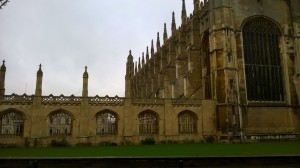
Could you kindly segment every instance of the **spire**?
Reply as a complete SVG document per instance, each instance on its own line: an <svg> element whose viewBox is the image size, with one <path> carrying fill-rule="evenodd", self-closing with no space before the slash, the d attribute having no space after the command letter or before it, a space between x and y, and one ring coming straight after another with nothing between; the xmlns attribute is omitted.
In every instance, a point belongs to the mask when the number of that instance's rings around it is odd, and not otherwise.
<svg viewBox="0 0 300 168"><path fill-rule="evenodd" d="M182 21L182 25L185 25L187 20L186 8L185 4L185 0L182 0L182 16L181 14Z"/></svg>
<svg viewBox="0 0 300 168"><path fill-rule="evenodd" d="M154 43L152 38L151 45L151 56L155 55L154 54Z"/></svg>
<svg viewBox="0 0 300 168"><path fill-rule="evenodd" d="M146 52L146 60L148 63L149 59L149 50L147 45Z"/></svg>
<svg viewBox="0 0 300 168"><path fill-rule="evenodd" d="M157 51L160 47L160 43L159 32L157 32L157 45L156 43L157 47Z"/></svg>
<svg viewBox="0 0 300 168"><path fill-rule="evenodd" d="M165 44L168 38L167 31L167 27L165 22L164 24L164 33L163 36L164 42Z"/></svg>
<svg viewBox="0 0 300 168"><path fill-rule="evenodd" d="M144 56L144 52L142 52L142 67L144 67L145 61Z"/></svg>
<svg viewBox="0 0 300 168"><path fill-rule="evenodd" d="M172 35L175 35L176 29L176 24L175 17L175 13L173 10L172 15Z"/></svg>
<svg viewBox="0 0 300 168"><path fill-rule="evenodd" d="M198 0L194 0L194 11L193 11L195 15L199 10L200 1Z"/></svg>

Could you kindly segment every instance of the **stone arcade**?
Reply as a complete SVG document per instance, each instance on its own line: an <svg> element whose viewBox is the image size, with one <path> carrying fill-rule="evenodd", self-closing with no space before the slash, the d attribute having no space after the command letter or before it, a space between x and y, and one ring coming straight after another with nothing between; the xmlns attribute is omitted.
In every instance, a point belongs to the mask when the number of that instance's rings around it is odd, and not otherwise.
<svg viewBox="0 0 300 168"><path fill-rule="evenodd" d="M299 138L300 128L300 0L211 0L202 2L194 0L194 11L189 17L186 13L185 4L183 0L180 27L176 26L174 12L171 26L172 32L168 35L165 27L161 44L158 32L155 53L153 41L151 46L135 63L130 50L128 55L125 80L125 97L89 97L88 92L88 80L89 76L86 67L83 76L83 87L82 96L48 96L42 95L42 82L43 74L41 64L37 73L36 90L34 95L5 95L5 62L1 65L0 78L0 143L36 146L46 146L54 139L66 139L70 144L85 143L98 144L102 142L125 143L137 143L146 138L153 138L157 141L199 141L214 138L219 141L226 140L284 139Z"/></svg>

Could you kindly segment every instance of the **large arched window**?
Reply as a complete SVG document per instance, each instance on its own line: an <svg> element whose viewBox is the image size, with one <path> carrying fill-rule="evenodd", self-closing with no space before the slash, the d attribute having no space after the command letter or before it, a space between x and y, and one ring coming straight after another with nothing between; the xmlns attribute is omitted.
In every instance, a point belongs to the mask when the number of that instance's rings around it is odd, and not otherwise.
<svg viewBox="0 0 300 168"><path fill-rule="evenodd" d="M158 128L158 120L157 116L154 112L148 111L144 111L146 112L143 112L138 115L139 123L139 134L157 134L159 129Z"/></svg>
<svg viewBox="0 0 300 168"><path fill-rule="evenodd" d="M97 126L96 129L96 133L99 135L116 135L117 133L117 118L116 114L110 111L105 111L98 113L96 116L96 122Z"/></svg>
<svg viewBox="0 0 300 168"><path fill-rule="evenodd" d="M243 35L244 56L245 70L245 74L247 90L247 99L250 101L284 101L284 90L283 81L281 60L280 56L279 39L281 35L279 28L272 22L264 18L261 17L248 20L243 27L242 31Z"/></svg>
<svg viewBox="0 0 300 168"><path fill-rule="evenodd" d="M72 118L70 115L63 111L56 111L58 112L53 112L49 117L49 135L52 136L70 136L72 131Z"/></svg>
<svg viewBox="0 0 300 168"><path fill-rule="evenodd" d="M24 120L25 118L23 114L18 112L12 111L7 113L6 113L0 116L0 135L3 136L22 136L24 132Z"/></svg>
<svg viewBox="0 0 300 168"><path fill-rule="evenodd" d="M187 111L183 112L181 112L178 116L178 130L180 134L193 134L197 132L197 119L195 114L191 112Z"/></svg>

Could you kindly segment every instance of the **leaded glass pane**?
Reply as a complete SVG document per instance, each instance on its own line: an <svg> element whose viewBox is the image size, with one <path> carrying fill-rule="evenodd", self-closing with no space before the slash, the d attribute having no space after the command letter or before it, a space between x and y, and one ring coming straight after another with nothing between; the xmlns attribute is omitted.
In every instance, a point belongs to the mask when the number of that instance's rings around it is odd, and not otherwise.
<svg viewBox="0 0 300 168"><path fill-rule="evenodd" d="M281 61L280 57L279 38L281 33L276 25L270 21L266 19L262 18L256 18L248 21L243 28L243 40L244 50L245 72L246 81L247 89L247 99L251 101L284 101L284 89L283 82Z"/></svg>
<svg viewBox="0 0 300 168"><path fill-rule="evenodd" d="M0 135L5 136L22 136L24 132L24 116L21 114L17 112L10 112L1 116L0 121L0 125L1 129Z"/></svg>
<svg viewBox="0 0 300 168"><path fill-rule="evenodd" d="M102 112L104 113L99 113L96 117L96 125L97 123L96 133L100 135L113 135L117 134L117 123L116 116L113 114L109 112Z"/></svg>
<svg viewBox="0 0 300 168"><path fill-rule="evenodd" d="M158 132L158 122L157 118L155 114L151 112L145 112L141 113L138 117L139 117L139 134L157 134Z"/></svg>
<svg viewBox="0 0 300 168"><path fill-rule="evenodd" d="M179 132L181 134L193 134L197 132L197 125L196 121L197 123L195 116L188 112L183 112L185 113L181 113L178 118L178 122Z"/></svg>
<svg viewBox="0 0 300 168"><path fill-rule="evenodd" d="M71 116L64 112L58 112L56 113L55 113L49 117L49 132L50 136L69 136L71 135L72 125L72 120Z"/></svg>

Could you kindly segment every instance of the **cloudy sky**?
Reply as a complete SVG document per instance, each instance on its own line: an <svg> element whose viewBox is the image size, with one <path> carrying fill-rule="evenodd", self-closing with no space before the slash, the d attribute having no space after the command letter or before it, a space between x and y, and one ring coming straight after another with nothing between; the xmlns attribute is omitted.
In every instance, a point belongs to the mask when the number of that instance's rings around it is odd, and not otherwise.
<svg viewBox="0 0 300 168"><path fill-rule="evenodd" d="M126 59L131 48L135 61L140 57L152 40L156 41L156 33L160 32L162 38L163 25L166 21L168 29L168 35L170 36L170 29L171 25L172 11L175 11L177 27L182 23L180 21L182 0L80 0L10 0L6 7L0 10L0 60L6 60L6 94L34 94L36 77L38 66L41 62L44 74L43 81L43 95L58 95L63 94L67 96L72 94L80 96L82 88L82 75L84 71L84 67L88 65L89 79L89 95L110 96L124 96L125 88L125 82L124 80ZM192 13L193 7L193 0L186 0L187 14Z"/></svg>

